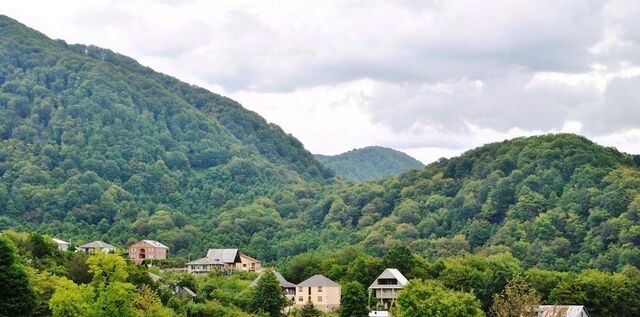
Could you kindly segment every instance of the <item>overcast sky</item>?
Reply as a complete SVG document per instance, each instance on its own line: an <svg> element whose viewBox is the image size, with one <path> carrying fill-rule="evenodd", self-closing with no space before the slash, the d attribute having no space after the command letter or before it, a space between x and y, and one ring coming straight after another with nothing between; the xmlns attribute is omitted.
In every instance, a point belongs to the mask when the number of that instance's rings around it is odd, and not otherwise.
<svg viewBox="0 0 640 317"><path fill-rule="evenodd" d="M442 157L449 157L485 143L520 136L563 131L583 134L600 143L631 153L640 153L640 0L598 1L573 0L525 1L374 1L192 1L188 0L84 1L50 1L2 0L0 12L48 35L72 43L94 44L133 57L144 65L235 99L297 137L314 153L334 154L369 145L387 146L406 152L427 163Z"/></svg>

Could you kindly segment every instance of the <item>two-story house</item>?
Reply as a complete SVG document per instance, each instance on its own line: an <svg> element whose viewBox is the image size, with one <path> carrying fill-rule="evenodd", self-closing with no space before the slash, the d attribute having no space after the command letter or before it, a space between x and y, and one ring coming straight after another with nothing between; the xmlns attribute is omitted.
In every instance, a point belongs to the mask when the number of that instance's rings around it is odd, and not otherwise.
<svg viewBox="0 0 640 317"><path fill-rule="evenodd" d="M261 267L261 261L260 261L245 254L241 251L237 249L209 249L205 257L186 263L187 270L191 273L207 273L214 270L229 271L235 270L251 272L259 271Z"/></svg>
<svg viewBox="0 0 640 317"><path fill-rule="evenodd" d="M279 284L283 290L287 298L288 299L293 302L295 298L296 292L296 285L288 281L278 272L274 272L274 273ZM264 274L265 273L261 273L250 285L251 287L255 287L260 279Z"/></svg>
<svg viewBox="0 0 640 317"><path fill-rule="evenodd" d="M374 282L370 285L369 290L376 302L376 307L387 311L390 310L398 296L399 291L408 285L409 281L403 276L401 272L396 269L388 268L382 272Z"/></svg>
<svg viewBox="0 0 640 317"><path fill-rule="evenodd" d="M140 264L146 259L156 259L161 260L167 258L169 248L161 243L157 241L153 240L141 240L130 246L128 251L129 257L133 262Z"/></svg>
<svg viewBox="0 0 640 317"><path fill-rule="evenodd" d="M339 284L321 275L315 275L298 284L296 288L295 305L302 306L311 301L319 310L326 312L334 311L340 307L341 293L341 288Z"/></svg>

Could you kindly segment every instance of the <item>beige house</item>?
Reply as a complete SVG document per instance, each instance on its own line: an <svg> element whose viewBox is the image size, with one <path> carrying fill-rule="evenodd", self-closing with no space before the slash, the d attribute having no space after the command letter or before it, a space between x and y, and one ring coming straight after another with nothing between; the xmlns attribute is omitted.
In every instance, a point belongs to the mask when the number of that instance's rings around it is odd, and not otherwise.
<svg viewBox="0 0 640 317"><path fill-rule="evenodd" d="M574 305L539 305L537 311L537 317L589 317L589 314L584 306Z"/></svg>
<svg viewBox="0 0 640 317"><path fill-rule="evenodd" d="M133 262L140 264L146 259L156 259L161 260L167 258L169 248L161 243L157 241L153 240L141 240L130 246L128 251L129 257Z"/></svg>
<svg viewBox="0 0 640 317"><path fill-rule="evenodd" d="M319 310L326 312L334 311L340 307L341 292L341 288L339 284L321 275L315 275L298 284L296 288L295 305L302 306L311 301Z"/></svg>
<svg viewBox="0 0 640 317"><path fill-rule="evenodd" d="M187 263L186 264L187 270L191 273L207 273L214 270L230 271L235 270L251 272L255 272L261 270L261 261L253 258L245 254L241 251L237 249L209 249L207 253L206 257Z"/></svg>
<svg viewBox="0 0 640 317"><path fill-rule="evenodd" d="M399 270L387 267L369 287L370 294L376 299L376 308L385 311L389 311L397 298L399 292L410 283Z"/></svg>
<svg viewBox="0 0 640 317"><path fill-rule="evenodd" d="M112 253L116 251L115 247L106 243L102 241L94 241L83 245L76 248L76 252L92 253L98 251L106 253Z"/></svg>

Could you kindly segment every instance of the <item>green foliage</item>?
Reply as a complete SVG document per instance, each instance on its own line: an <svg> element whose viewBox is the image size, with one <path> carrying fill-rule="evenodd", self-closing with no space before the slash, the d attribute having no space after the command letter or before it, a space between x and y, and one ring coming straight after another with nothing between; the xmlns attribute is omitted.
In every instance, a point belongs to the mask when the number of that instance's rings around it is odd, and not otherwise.
<svg viewBox="0 0 640 317"><path fill-rule="evenodd" d="M281 315L281 311L286 307L289 302L285 296L284 292L279 284L273 271L267 270L258 281L252 293L250 304L250 306L254 312L264 312L273 317L277 317Z"/></svg>
<svg viewBox="0 0 640 317"><path fill-rule="evenodd" d="M409 170L422 168L423 164L405 153L388 148L373 146L356 149L337 155L332 156L320 155L315 156L318 161L334 170L338 176L343 177L344 179L356 182L363 182L378 179L387 176L400 174Z"/></svg>
<svg viewBox="0 0 640 317"><path fill-rule="evenodd" d="M473 294L448 290L438 283L433 281L413 280L407 287L400 292L397 301L397 308L395 312L400 316L405 317L419 317L423 316L446 317L475 317L486 316L480 308L480 304Z"/></svg>
<svg viewBox="0 0 640 317"><path fill-rule="evenodd" d="M318 317L322 316L322 312L318 309L315 306L311 301L309 301L304 305L302 306L298 314L296 315L299 317Z"/></svg>
<svg viewBox="0 0 640 317"><path fill-rule="evenodd" d="M0 281L2 281L2 287L0 287L0 316L7 316L30 315L36 304L36 298L34 290L30 281L29 281L25 267L21 264L14 245L8 238L0 235Z"/></svg>
<svg viewBox="0 0 640 317"><path fill-rule="evenodd" d="M359 282L350 282L345 284L342 288L340 312L339 315L342 317L367 317L369 312L368 305L368 296L364 287Z"/></svg>

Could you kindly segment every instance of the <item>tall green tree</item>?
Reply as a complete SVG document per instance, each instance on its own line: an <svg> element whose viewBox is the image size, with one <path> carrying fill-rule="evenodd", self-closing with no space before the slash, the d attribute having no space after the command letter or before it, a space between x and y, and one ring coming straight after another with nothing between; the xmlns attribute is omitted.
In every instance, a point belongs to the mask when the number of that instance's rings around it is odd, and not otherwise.
<svg viewBox="0 0 640 317"><path fill-rule="evenodd" d="M0 236L0 316L30 316L36 304L36 294L28 278L25 267L19 262L16 249L12 242L4 236Z"/></svg>
<svg viewBox="0 0 640 317"><path fill-rule="evenodd" d="M537 291L531 288L522 276L517 275L508 283L503 291L494 295L494 300L491 311L495 317L533 317L537 316L536 308L540 305L540 296Z"/></svg>
<svg viewBox="0 0 640 317"><path fill-rule="evenodd" d="M340 314L341 317L364 317L368 316L369 311L368 306L368 298L367 293L365 289L360 283L356 282L349 282L342 287Z"/></svg>
<svg viewBox="0 0 640 317"><path fill-rule="evenodd" d="M287 299L282 288L279 284L273 271L269 270L262 274L257 283L251 297L250 305L253 311L257 312L262 311L266 312L269 316L276 317L280 316L282 311L288 303Z"/></svg>
<svg viewBox="0 0 640 317"><path fill-rule="evenodd" d="M393 268L397 269L405 275L407 276L411 276L411 272L414 266L414 259L411 251L406 245L402 244L398 244L390 249L383 258L384 265L388 268Z"/></svg>
<svg viewBox="0 0 640 317"><path fill-rule="evenodd" d="M299 317L318 317L322 316L322 312L318 309L315 306L311 301L309 301L304 305L303 305L299 313Z"/></svg>

